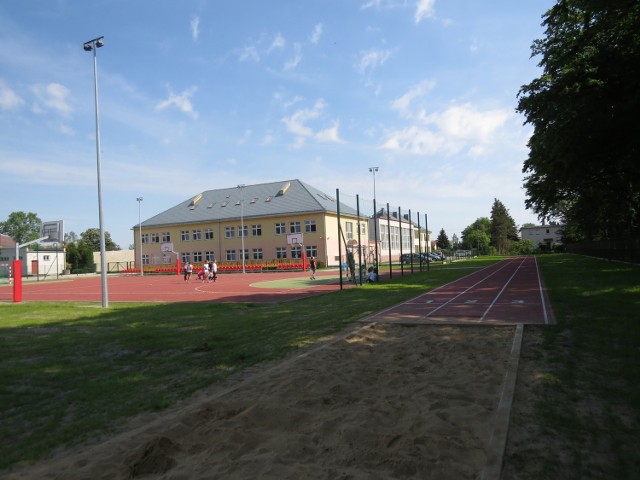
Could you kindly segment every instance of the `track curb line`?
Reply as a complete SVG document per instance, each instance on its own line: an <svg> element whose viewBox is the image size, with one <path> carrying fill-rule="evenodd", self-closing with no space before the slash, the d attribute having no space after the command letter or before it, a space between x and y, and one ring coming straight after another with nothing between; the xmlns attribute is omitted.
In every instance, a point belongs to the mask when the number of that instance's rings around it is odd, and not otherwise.
<svg viewBox="0 0 640 480"><path fill-rule="evenodd" d="M500 480L502 473L502 468L509 427L510 417L517 377L518 366L521 350L524 327L523 323L516 326L516 328L503 388L494 423L494 428L490 440L487 455L487 462L481 474L481 480Z"/></svg>

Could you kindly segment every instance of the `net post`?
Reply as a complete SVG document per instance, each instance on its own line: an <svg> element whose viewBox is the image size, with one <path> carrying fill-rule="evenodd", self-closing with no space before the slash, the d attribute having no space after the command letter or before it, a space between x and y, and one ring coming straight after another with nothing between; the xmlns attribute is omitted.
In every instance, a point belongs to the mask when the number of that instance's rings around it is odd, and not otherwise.
<svg viewBox="0 0 640 480"><path fill-rule="evenodd" d="M22 271L21 262L19 259L13 261L13 276L14 280L13 285L13 303L22 303Z"/></svg>

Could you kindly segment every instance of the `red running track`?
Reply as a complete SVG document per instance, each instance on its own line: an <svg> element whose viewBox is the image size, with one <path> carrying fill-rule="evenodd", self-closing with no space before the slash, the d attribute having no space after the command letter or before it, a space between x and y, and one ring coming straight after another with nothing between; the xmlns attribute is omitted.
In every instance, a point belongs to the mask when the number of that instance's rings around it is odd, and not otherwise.
<svg viewBox="0 0 640 480"><path fill-rule="evenodd" d="M505 260L490 266L419 296L411 300L368 317L365 321L390 322L479 324L551 324L555 322L535 257L519 257Z"/></svg>

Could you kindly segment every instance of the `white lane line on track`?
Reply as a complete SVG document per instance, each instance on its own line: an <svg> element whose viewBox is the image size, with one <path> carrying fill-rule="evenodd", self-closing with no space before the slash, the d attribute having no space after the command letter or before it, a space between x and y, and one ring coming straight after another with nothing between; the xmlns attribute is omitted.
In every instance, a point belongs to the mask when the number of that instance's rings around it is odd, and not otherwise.
<svg viewBox="0 0 640 480"><path fill-rule="evenodd" d="M512 262L505 261L505 264L485 277L480 280L449 300L424 316L428 317L434 314L439 310L447 305L451 303L459 297L491 277L499 272L503 269L511 265ZM455 282L450 283L456 283Z"/></svg>
<svg viewBox="0 0 640 480"><path fill-rule="evenodd" d="M540 273L538 266L537 258L534 257L535 264L539 290L541 301L543 312L544 322L546 326L549 323L548 316L544 294Z"/></svg>
<svg viewBox="0 0 640 480"><path fill-rule="evenodd" d="M502 294L505 291L509 284L516 275L524 263L526 259L525 257L520 263L514 272L511 276L503 286L489 306L482 315L480 319L482 323L491 309L495 304Z"/></svg>

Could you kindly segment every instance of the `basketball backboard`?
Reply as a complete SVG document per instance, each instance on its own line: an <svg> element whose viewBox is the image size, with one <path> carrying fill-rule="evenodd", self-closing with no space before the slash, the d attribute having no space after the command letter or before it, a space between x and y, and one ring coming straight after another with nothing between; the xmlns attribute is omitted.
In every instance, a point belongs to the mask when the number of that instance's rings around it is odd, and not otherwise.
<svg viewBox="0 0 640 480"><path fill-rule="evenodd" d="M292 245L302 245L304 244L303 239L303 234L301 233L294 233L292 234L287 234L287 244Z"/></svg>
<svg viewBox="0 0 640 480"><path fill-rule="evenodd" d="M62 243L64 240L64 231L63 220L57 221L43 222L41 228L41 237L46 237L46 242L53 242Z"/></svg>

